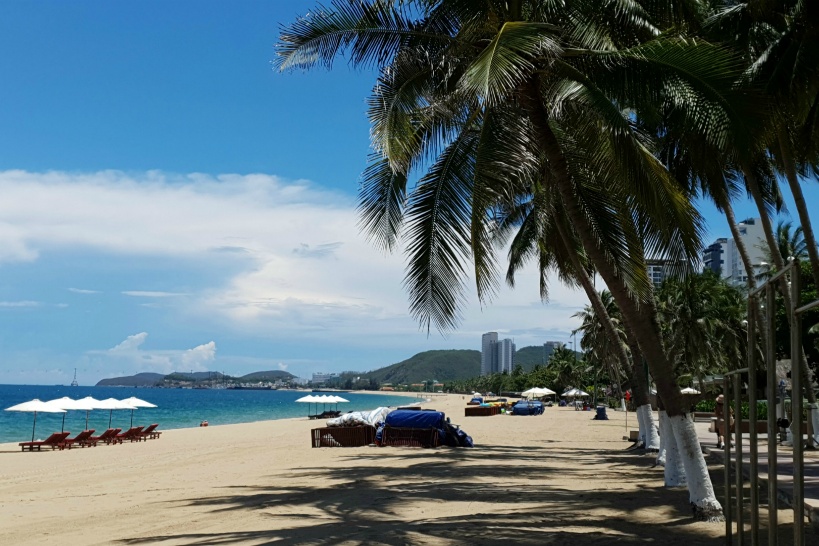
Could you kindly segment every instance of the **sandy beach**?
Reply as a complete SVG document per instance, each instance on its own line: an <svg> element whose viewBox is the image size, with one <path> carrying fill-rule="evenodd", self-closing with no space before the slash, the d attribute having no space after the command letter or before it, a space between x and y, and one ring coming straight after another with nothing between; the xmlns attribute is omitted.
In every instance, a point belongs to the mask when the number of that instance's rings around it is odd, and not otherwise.
<svg viewBox="0 0 819 546"><path fill-rule="evenodd" d="M662 487L662 467L653 468L654 457L626 451L624 413L608 411L609 421L593 421L593 413L553 407L540 416L463 417L466 399L459 395L436 395L424 406L441 410L474 438L476 449L362 448L311 448L309 430L323 424L306 418L166 431L159 440L65 451L21 453L16 444L0 444L0 515L2 544L35 544L47 539L86 544L485 544L509 541L520 544L722 544L723 525L692 521L686 490ZM788 535L788 510L780 511L784 537ZM713 466L714 485L721 483L721 467ZM635 414L629 414L630 425L636 425Z"/></svg>

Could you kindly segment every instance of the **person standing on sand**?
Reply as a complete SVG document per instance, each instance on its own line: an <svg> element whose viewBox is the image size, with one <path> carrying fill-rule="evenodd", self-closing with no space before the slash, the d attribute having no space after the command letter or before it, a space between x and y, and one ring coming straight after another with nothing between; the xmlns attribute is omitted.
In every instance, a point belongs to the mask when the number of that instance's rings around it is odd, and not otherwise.
<svg viewBox="0 0 819 546"><path fill-rule="evenodd" d="M727 435L730 444L731 441L730 427L726 434L726 424L724 402L724 397L722 393L716 397L715 414L717 418L717 433L718 439L717 448L721 450L725 438ZM733 415L733 411L730 406L727 413L729 417L727 426L732 427L734 423Z"/></svg>

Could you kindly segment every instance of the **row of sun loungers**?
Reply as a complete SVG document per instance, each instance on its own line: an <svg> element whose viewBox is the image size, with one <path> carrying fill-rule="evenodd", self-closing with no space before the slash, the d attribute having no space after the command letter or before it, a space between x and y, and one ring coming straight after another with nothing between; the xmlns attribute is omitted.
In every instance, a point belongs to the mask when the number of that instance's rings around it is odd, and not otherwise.
<svg viewBox="0 0 819 546"><path fill-rule="evenodd" d="M159 424L151 424L147 428L143 426L133 427L124 432L119 428L110 428L98 436L94 436L95 429L83 431L73 438L68 438L71 432L62 432L53 434L45 440L19 443L23 451L39 451L44 447L61 450L74 447L95 447L98 443L113 444L120 444L124 441L136 442L159 438L161 431L156 430Z"/></svg>

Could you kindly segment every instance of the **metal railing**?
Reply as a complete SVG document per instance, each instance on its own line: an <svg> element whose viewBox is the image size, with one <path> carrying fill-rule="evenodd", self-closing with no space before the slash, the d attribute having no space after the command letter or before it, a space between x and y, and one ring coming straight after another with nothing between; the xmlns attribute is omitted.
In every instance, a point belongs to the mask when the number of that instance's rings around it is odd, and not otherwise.
<svg viewBox="0 0 819 546"><path fill-rule="evenodd" d="M792 504L794 515L794 546L804 546L805 537L804 484L804 447L802 441L802 343L801 314L819 307L819 300L799 307L801 284L799 261L791 258L787 266L748 294L748 367L728 372L723 376L724 404L724 467L726 544L733 544L734 531L731 510L733 492L730 479L731 447L729 427L731 400L734 399L735 424L734 428L736 447L734 456L736 497L735 501L737 545L745 545L741 416L741 374L748 372L749 427L750 539L751 546L759 545L759 479L758 464L756 346L757 322L766 331L765 362L767 370L767 422L768 546L777 545L778 473L776 398L777 393L775 335L776 283L784 281L784 276L790 274L790 292L792 308L784 310L791 315L791 336L792 426L796 426L793 438L793 487ZM757 303L764 291L767 320L762 320ZM808 415L808 437L811 433L811 419Z"/></svg>

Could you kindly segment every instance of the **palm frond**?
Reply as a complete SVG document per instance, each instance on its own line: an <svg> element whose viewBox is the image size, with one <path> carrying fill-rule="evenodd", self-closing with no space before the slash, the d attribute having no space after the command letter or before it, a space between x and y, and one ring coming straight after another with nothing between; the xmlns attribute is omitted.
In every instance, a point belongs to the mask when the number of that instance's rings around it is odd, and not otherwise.
<svg viewBox="0 0 819 546"><path fill-rule="evenodd" d="M453 329L460 320L460 309L464 302L464 279L470 254L471 197L474 168L474 150L477 143L477 132L465 131L448 146L439 159L421 180L410 198L407 210L407 271L404 283L409 292L411 313L428 332L432 324L442 331Z"/></svg>

